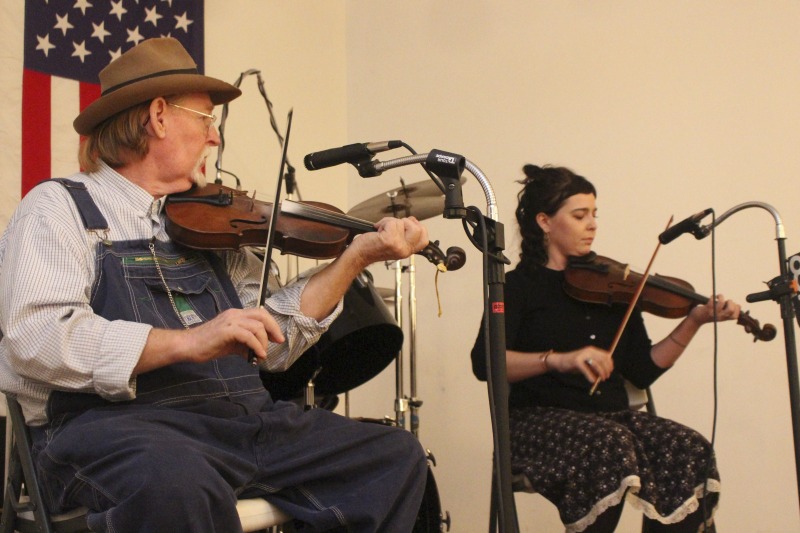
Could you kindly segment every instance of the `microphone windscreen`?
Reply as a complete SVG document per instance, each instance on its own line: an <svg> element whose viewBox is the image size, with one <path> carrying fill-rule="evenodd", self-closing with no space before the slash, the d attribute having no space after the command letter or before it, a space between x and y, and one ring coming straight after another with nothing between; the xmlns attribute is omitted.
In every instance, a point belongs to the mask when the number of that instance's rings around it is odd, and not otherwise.
<svg viewBox="0 0 800 533"><path fill-rule="evenodd" d="M358 143L320 151L307 154L304 158L304 164L307 170L317 170L345 163L351 163L370 158L372 154L364 144Z"/></svg>

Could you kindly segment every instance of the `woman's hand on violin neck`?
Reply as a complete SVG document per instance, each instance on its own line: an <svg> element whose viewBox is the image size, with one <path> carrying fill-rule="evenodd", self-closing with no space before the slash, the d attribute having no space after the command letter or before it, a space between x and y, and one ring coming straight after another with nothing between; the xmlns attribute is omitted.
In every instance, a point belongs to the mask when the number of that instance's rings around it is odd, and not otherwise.
<svg viewBox="0 0 800 533"><path fill-rule="evenodd" d="M386 217L375 224L376 231L359 235L353 241L349 248L358 256L364 268L376 262L403 259L424 249L429 242L427 230L415 217L399 218Z"/></svg>
<svg viewBox="0 0 800 533"><path fill-rule="evenodd" d="M724 296L720 294L716 298L712 298L704 305L695 306L689 313L689 318L695 321L700 325L714 321L714 314L715 308L717 321L737 320L741 310L740 305L731 300L726 300Z"/></svg>
<svg viewBox="0 0 800 533"><path fill-rule="evenodd" d="M593 383L599 378L602 382L609 378L614 368L614 363L610 353L595 346L587 346L577 350L569 352L557 353L552 354L549 358L549 363L550 367L559 372L580 373L584 375L588 382Z"/></svg>

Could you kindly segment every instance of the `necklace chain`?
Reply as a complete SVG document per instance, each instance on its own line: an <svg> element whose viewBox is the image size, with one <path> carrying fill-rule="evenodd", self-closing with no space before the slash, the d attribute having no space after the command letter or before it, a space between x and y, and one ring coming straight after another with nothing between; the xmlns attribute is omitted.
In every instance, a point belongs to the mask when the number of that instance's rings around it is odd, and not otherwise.
<svg viewBox="0 0 800 533"><path fill-rule="evenodd" d="M179 311L176 304L172 293L165 279L158 259L155 250L154 242L150 242L149 247L158 273L166 291L170 302L175 313L178 318L185 329L189 329L188 325Z"/></svg>

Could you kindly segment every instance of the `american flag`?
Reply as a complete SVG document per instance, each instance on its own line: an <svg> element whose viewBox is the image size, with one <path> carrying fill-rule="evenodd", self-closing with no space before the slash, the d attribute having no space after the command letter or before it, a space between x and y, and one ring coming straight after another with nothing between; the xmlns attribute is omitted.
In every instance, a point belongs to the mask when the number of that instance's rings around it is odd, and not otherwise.
<svg viewBox="0 0 800 533"><path fill-rule="evenodd" d="M24 27L24 61L22 85L22 128L21 149L22 195L39 182L53 176L54 157L71 157L77 171L77 149L80 138L70 125L79 112L100 96L99 73L109 62L145 39L155 37L174 37L181 42L196 62L200 73L204 72L204 33L203 0L25 0Z"/></svg>

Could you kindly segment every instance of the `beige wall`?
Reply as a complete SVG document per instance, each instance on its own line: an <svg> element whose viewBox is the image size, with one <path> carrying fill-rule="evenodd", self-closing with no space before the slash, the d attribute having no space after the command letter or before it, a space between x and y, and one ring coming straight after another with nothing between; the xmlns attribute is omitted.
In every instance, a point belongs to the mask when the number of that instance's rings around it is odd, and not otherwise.
<svg viewBox="0 0 800 533"><path fill-rule="evenodd" d="M677 220L710 206L718 215L741 202L760 201L773 205L784 218L789 255L800 251L797 177L800 173L800 69L798 65L800 7L796 2L702 1L632 1L434 2L413 0L401 3L347 2L348 142L401 138L421 153L439 148L464 155L487 175L497 194L501 220L507 225L507 255L515 262L519 252L513 213L523 163L568 165L592 180L599 189L600 232L594 249L643 271L671 214ZM429 232L445 246L459 245L469 252L465 269L439 277L444 315L437 319L431 266L417 263L419 395L423 400L420 440L437 455L436 474L444 507L451 511L455 531L481 531L486 524L491 447L486 388L471 376L468 357L481 314L481 260L456 220L429 219ZM775 324L782 333L773 343L754 343L742 328L727 323L719 327L717 450L724 487L718 521L722 531L790 532L800 530L782 326L776 303L748 304L754 317ZM716 238L717 290L741 302L779 272L774 220L766 210L752 209L738 213L720 226ZM676 367L653 386L659 413L711 434L713 415L713 330L707 326ZM711 294L711 241L686 236L660 249L652 271L689 280L701 294ZM352 204L396 186L401 176L408 182L426 179L420 169L408 166L366 181L350 173L348 195ZM518 496L523 531L558 531L555 509L538 496ZM389 374L353 393L354 412L390 413L393 382ZM647 315L650 336L659 341L675 322ZM463 187L468 201L485 210L486 203L475 179ZM639 517L626 512L623 531L637 531ZM399 151L378 155L382 161L405 154Z"/></svg>
<svg viewBox="0 0 800 533"><path fill-rule="evenodd" d="M795 233L800 232L795 183L800 171L800 69L798 65L800 5L789 1L619 1L441 2L410 0L403 2L206 0L207 72L232 82L244 69L260 68L281 126L290 107L296 111L289 151L304 199L324 201L345 208L398 186L400 176L408 183L427 179L418 167L403 167L366 181L344 166L310 174L301 167L304 153L355 142L403 139L420 153L436 148L460 153L483 170L497 193L500 215L507 228L507 256L516 262L518 248L513 213L521 166L526 162L564 164L589 177L599 189L600 233L595 249L643 270L670 215L679 219L710 206L718 215L741 202L760 201L774 206L783 217L789 255L799 251ZM444 248L457 244L469 253L465 268L438 277L444 316L437 317L433 266L416 260L418 395L423 401L420 439L436 456L435 474L443 507L451 512L454 532L480 532L487 526L491 437L485 386L472 378L468 357L481 315L481 260L457 221L432 218L425 222ZM782 325L776 304L767 302L747 306L757 319L777 325L780 337L770 344L756 343L739 327L727 323L719 327L717 451L724 484L718 522L722 531L794 532L800 529ZM741 302L778 273L775 222L766 210L741 211L720 226L716 239L716 270L718 291ZM224 166L241 177L245 188L271 194L280 152L253 77L243 82L244 96L231 106ZM683 360L654 386L659 413L711 434L714 396L713 334L709 326L697 338ZM685 236L660 250L653 271L690 280L698 292L711 295L711 239L701 241ZM351 416L392 416L396 389L392 367L349 395ZM522 531L559 531L554 508L537 496L518 496ZM466 202L486 210L484 196L472 176L464 187ZM675 322L647 315L650 336L659 341ZM393 273L380 264L371 269L379 286L393 287ZM11 102L0 135L18 125L18 104ZM10 197L17 189L18 169L7 169L1 176ZM20 27L15 10L3 6L4 28ZM621 531L637 531L639 517L628 511ZM6 68L0 80L7 87L20 83ZM406 154L400 150L379 155L383 161Z"/></svg>

